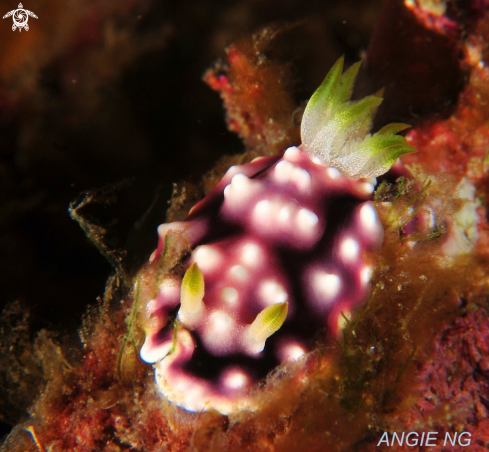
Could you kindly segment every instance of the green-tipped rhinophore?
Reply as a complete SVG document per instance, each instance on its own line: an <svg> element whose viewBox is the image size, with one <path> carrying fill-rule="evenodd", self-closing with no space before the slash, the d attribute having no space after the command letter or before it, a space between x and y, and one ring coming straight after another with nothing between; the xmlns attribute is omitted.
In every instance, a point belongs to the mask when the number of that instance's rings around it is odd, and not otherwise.
<svg viewBox="0 0 489 452"><path fill-rule="evenodd" d="M195 261L187 270L183 278L180 295L180 301L181 305L178 314L179 320L187 326L192 327L200 320L205 309L203 301L205 290L204 276Z"/></svg>
<svg viewBox="0 0 489 452"><path fill-rule="evenodd" d="M330 70L323 82L310 99L304 113L301 126L302 145L305 150L320 159L325 165L334 167L350 178L376 177L387 172L399 157L404 154L416 152L416 149L409 145L404 137L395 134L410 126L403 124L389 124L373 135L369 134L376 111L383 99L381 91L357 101L350 101L355 80L361 63L356 63L343 73L343 57L341 57Z"/></svg>
<svg viewBox="0 0 489 452"><path fill-rule="evenodd" d="M247 335L247 349L253 353L258 353L262 351L265 345L265 341L273 334L281 328L287 316L288 310L288 302L274 304L264 309L259 313L253 322L248 328Z"/></svg>

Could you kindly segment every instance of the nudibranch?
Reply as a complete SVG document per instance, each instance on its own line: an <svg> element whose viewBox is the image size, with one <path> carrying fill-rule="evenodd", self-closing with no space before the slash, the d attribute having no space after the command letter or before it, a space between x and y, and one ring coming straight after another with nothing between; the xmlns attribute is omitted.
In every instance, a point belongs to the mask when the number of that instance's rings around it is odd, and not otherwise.
<svg viewBox="0 0 489 452"><path fill-rule="evenodd" d="M142 323L146 336L140 355L143 360L154 365L157 385L166 398L177 405L192 411L214 409L226 414L239 409L254 409L249 390L278 365L294 360L313 349L318 333L334 335L340 330L348 313L368 296L371 269L364 259L363 252L379 249L383 239L383 229L371 200L375 187L375 177L385 173L401 155L415 151L398 132L409 126L402 124L389 124L374 134L369 134L375 113L382 100L380 92L357 101L350 101L353 86L360 64L355 64L343 73L342 57L333 67L306 106L301 125L302 145L288 148L282 155L259 158L248 164L231 167L213 190L193 208L186 220L158 226L159 243L149 262L156 263L164 250L171 230L189 243L192 252L182 260L184 274L168 276L159 281L157 296L144 307Z"/></svg>

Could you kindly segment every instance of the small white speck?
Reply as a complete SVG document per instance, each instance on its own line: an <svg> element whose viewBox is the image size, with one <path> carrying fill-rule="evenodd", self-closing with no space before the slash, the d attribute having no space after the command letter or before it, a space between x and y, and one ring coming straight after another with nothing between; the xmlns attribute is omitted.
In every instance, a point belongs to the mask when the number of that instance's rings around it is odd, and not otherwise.
<svg viewBox="0 0 489 452"><path fill-rule="evenodd" d="M357 242L353 239L351 238L347 238L342 241L340 245L340 254L344 261L350 261L355 260L357 256L359 251L359 246Z"/></svg>

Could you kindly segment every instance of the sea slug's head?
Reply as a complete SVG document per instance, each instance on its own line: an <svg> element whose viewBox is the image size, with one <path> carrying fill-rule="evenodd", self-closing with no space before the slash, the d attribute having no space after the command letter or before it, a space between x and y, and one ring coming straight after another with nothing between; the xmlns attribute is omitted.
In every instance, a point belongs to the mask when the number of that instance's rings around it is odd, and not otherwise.
<svg viewBox="0 0 489 452"><path fill-rule="evenodd" d="M147 336L141 351L142 360L155 364L156 380L161 391L169 400L189 410L198 411L212 408L224 413L243 408L253 409L255 404L248 390L279 364L295 360L313 349L318 332L326 330L334 337L351 311L368 296L371 268L365 261L364 252L379 249L383 239L383 230L372 202L375 180L364 177L381 174L400 154L413 151L402 137L394 134L406 126L398 125L386 126L373 136L367 135L374 112L381 100L378 95L356 102L348 102L358 65L342 74L341 59L333 68L306 108L302 127L303 143L300 148L291 147L282 155L258 159L246 165L231 167L213 191L195 206L185 221L161 225L158 230L159 243L149 266L157 265L172 232L191 245L191 253L182 260L182 269L157 281L157 295L142 308L142 324Z"/></svg>

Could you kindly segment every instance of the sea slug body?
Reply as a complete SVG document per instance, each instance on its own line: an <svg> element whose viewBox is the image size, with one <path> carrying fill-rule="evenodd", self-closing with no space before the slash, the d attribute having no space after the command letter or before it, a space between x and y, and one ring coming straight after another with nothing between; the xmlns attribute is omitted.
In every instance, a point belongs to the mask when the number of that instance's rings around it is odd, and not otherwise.
<svg viewBox="0 0 489 452"><path fill-rule="evenodd" d="M358 101L349 101L359 64L354 65L342 74L343 62L340 58L307 105L302 124L302 146L289 148L281 155L257 159L246 165L231 167L213 191L195 206L185 221L161 225L158 230L159 244L150 261L155 263L163 251L170 230L177 231L193 250L183 261L185 275L167 277L160 283L158 295L146 305L142 323L147 337L140 353L144 361L155 364L156 381L161 391L169 400L186 409L194 411L214 409L226 414L239 408L253 409L254 405L247 391L276 366L296 359L313 350L318 331L327 330L333 337L342 328L345 317L368 296L371 269L364 259L364 252L379 249L384 232L371 199L375 188L375 177L387 171L400 155L414 151L397 132L405 128L404 124L389 124L373 135L369 134L373 117L382 98L377 94Z"/></svg>

